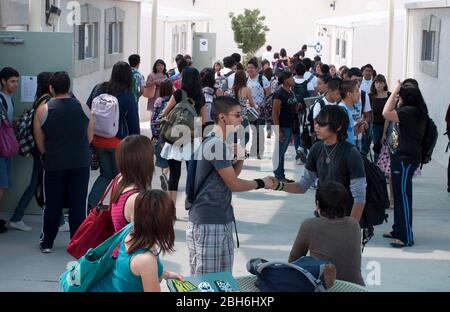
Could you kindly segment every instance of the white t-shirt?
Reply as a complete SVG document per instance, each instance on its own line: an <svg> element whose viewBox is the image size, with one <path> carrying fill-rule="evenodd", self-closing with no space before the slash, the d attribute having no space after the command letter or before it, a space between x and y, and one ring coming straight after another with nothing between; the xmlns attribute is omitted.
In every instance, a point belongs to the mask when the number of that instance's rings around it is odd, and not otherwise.
<svg viewBox="0 0 450 312"><path fill-rule="evenodd" d="M267 51L265 52L264 52L262 56L262 60L267 60L270 62L270 66L272 69L273 65L274 64L272 64L274 60L274 53Z"/></svg>
<svg viewBox="0 0 450 312"><path fill-rule="evenodd" d="M319 104L317 100L316 103L314 105L313 115L313 119L315 119L317 117L321 110L321 107L320 102ZM323 97L322 100L324 101L325 105L335 105L338 103L334 102L332 103L327 100L326 97Z"/></svg>
<svg viewBox="0 0 450 312"><path fill-rule="evenodd" d="M259 83L259 79L258 75L253 79L252 80L249 76L247 82L247 87L250 88L255 105L259 106L263 103L265 96L265 89L269 88L270 87L270 83L269 82L265 76L262 76L262 82L263 86Z"/></svg>
<svg viewBox="0 0 450 312"><path fill-rule="evenodd" d="M373 82L372 80L367 80L363 79L361 83L360 90L364 91L367 93L365 94L370 94L371 87Z"/></svg>
<svg viewBox="0 0 450 312"><path fill-rule="evenodd" d="M12 98L11 96L6 94L2 92L0 92L0 93L4 98L6 101L6 103L2 103L4 102L0 99L0 109L3 113L4 112L6 108L6 116L11 124L13 122L14 108Z"/></svg>
<svg viewBox="0 0 450 312"><path fill-rule="evenodd" d="M315 89L317 86L317 77L314 76L310 82L308 83L307 88L308 91L315 91ZM312 74L311 72L305 72L304 77L305 80L308 80Z"/></svg>

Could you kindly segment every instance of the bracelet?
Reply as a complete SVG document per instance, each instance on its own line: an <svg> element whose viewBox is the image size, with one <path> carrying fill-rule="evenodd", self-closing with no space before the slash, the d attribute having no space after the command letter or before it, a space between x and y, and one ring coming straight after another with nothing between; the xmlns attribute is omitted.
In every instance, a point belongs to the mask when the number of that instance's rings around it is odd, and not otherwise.
<svg viewBox="0 0 450 312"><path fill-rule="evenodd" d="M254 180L257 184L257 186L256 190L261 189L265 187L265 184L263 180L261 179L256 179Z"/></svg>
<svg viewBox="0 0 450 312"><path fill-rule="evenodd" d="M283 182L279 182L279 184L276 189L278 191L284 191L285 185L285 183Z"/></svg>

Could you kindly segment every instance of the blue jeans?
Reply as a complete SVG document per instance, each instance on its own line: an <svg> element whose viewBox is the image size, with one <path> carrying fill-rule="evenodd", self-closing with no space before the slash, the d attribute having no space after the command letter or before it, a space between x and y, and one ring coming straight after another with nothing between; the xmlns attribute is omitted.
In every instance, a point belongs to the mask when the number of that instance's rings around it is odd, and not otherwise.
<svg viewBox="0 0 450 312"><path fill-rule="evenodd" d="M394 213L393 236L403 242L407 245L411 247L414 243L412 228L412 179L418 165L410 162L391 159L391 171L394 200Z"/></svg>
<svg viewBox="0 0 450 312"><path fill-rule="evenodd" d="M115 158L115 153L116 149L102 148L94 147L98 155L99 164L100 170L100 176L96 180L89 194L88 202L89 208L95 207L98 203L110 182L111 182L118 173Z"/></svg>
<svg viewBox="0 0 450 312"><path fill-rule="evenodd" d="M381 149L382 142L381 141L383 136L384 124L373 124L372 132L373 136L374 149L375 148L379 148ZM374 150L374 160L375 164L377 163L379 156L379 152L377 149L376 153Z"/></svg>
<svg viewBox="0 0 450 312"><path fill-rule="evenodd" d="M44 170L43 166L42 161L38 153L36 151L32 152L33 160L33 165L31 178L30 182L28 186L25 190L19 201L17 206L10 220L12 222L18 222L22 221L25 212L34 196L38 183L39 176L43 174ZM65 222L64 217L62 214L60 221L60 225L63 225Z"/></svg>
<svg viewBox="0 0 450 312"><path fill-rule="evenodd" d="M274 159L278 159L278 165L274 172L276 178L280 180L285 178L285 170L284 166L285 158L285 154L289 146L292 133L292 128L280 128L280 133L283 133L284 138L284 142L279 142L278 147L279 148L275 148L275 152ZM277 156L276 154L278 151L278 158Z"/></svg>

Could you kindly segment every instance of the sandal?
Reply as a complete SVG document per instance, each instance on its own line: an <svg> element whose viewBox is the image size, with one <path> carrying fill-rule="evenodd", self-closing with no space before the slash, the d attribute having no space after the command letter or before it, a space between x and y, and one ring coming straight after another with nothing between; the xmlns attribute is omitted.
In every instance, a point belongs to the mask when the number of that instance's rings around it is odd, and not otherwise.
<svg viewBox="0 0 450 312"><path fill-rule="evenodd" d="M411 246L406 244L402 241L398 239L395 239L390 245L395 248L411 247Z"/></svg>
<svg viewBox="0 0 450 312"><path fill-rule="evenodd" d="M393 235L393 232L391 231L392 232L387 232L382 235L384 238L396 239L395 238Z"/></svg>

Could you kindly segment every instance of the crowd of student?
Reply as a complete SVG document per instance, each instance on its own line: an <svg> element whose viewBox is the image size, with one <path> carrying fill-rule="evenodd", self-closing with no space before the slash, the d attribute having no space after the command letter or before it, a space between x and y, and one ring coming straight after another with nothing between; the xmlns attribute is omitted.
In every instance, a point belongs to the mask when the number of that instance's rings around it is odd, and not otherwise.
<svg viewBox="0 0 450 312"><path fill-rule="evenodd" d="M139 55L131 55L128 62L115 63L109 81L97 84L84 105L70 90L70 77L64 72L39 74L32 129L36 145L32 150L33 168L30 184L24 193L9 223L10 228L27 231L32 229L21 220L34 194L40 177L44 176L45 205L40 245L42 253L50 253L60 225L64 225L63 208L69 208L69 229L72 237L91 209L95 207L110 183L114 184L110 202L112 219L116 233L132 221L133 227L115 252L116 266L92 291L158 291L160 278L184 279L179 274L165 271L159 258L160 252L173 252L177 196L183 161L186 162L189 206L189 218L186 229L186 236L191 274L232 271L235 247L233 232L239 245L231 194L264 188L301 195L317 184L315 207L318 218L306 219L301 226L289 257L290 262L306 254L331 261L337 267L337 278L364 285L361 273L361 234L359 222L363 213L366 197L366 180L363 159L374 151L374 160L389 178L395 218L392 231L383 235L392 239L392 247L412 246L414 242L412 228L412 178L421 161L421 144L424 134L428 111L417 82L413 78L397 83L390 93L384 75L377 75L370 63L359 69L323 64L318 56L313 60L305 57L306 47L289 58L284 48L278 53L272 53L272 47L268 45L261 61L254 57L243 65L239 54L234 54L199 72L190 56L176 56L176 68L167 71L165 62L157 59L147 80L139 71ZM160 127L178 106L187 102L192 105L205 131L185 144L168 143ZM260 159L264 157L266 140L271 138L274 131L276 144L274 176L251 180L240 178L245 159L251 156ZM102 99L118 103L118 123L115 135L108 138L98 134L94 111L95 104ZM10 67L0 71L2 118L14 123L12 95L17 89L19 73ZM297 181L286 178L284 166L286 152L292 141L295 147L297 164L306 166ZM140 96L147 97L147 109L152 112L151 124L152 138L140 135L138 105ZM0 197L12 184L12 158L0 157ZM88 187L93 154L98 161L100 174L89 192ZM160 179L163 192L151 189L155 166L161 169ZM3 220L1 231L7 231Z"/></svg>

